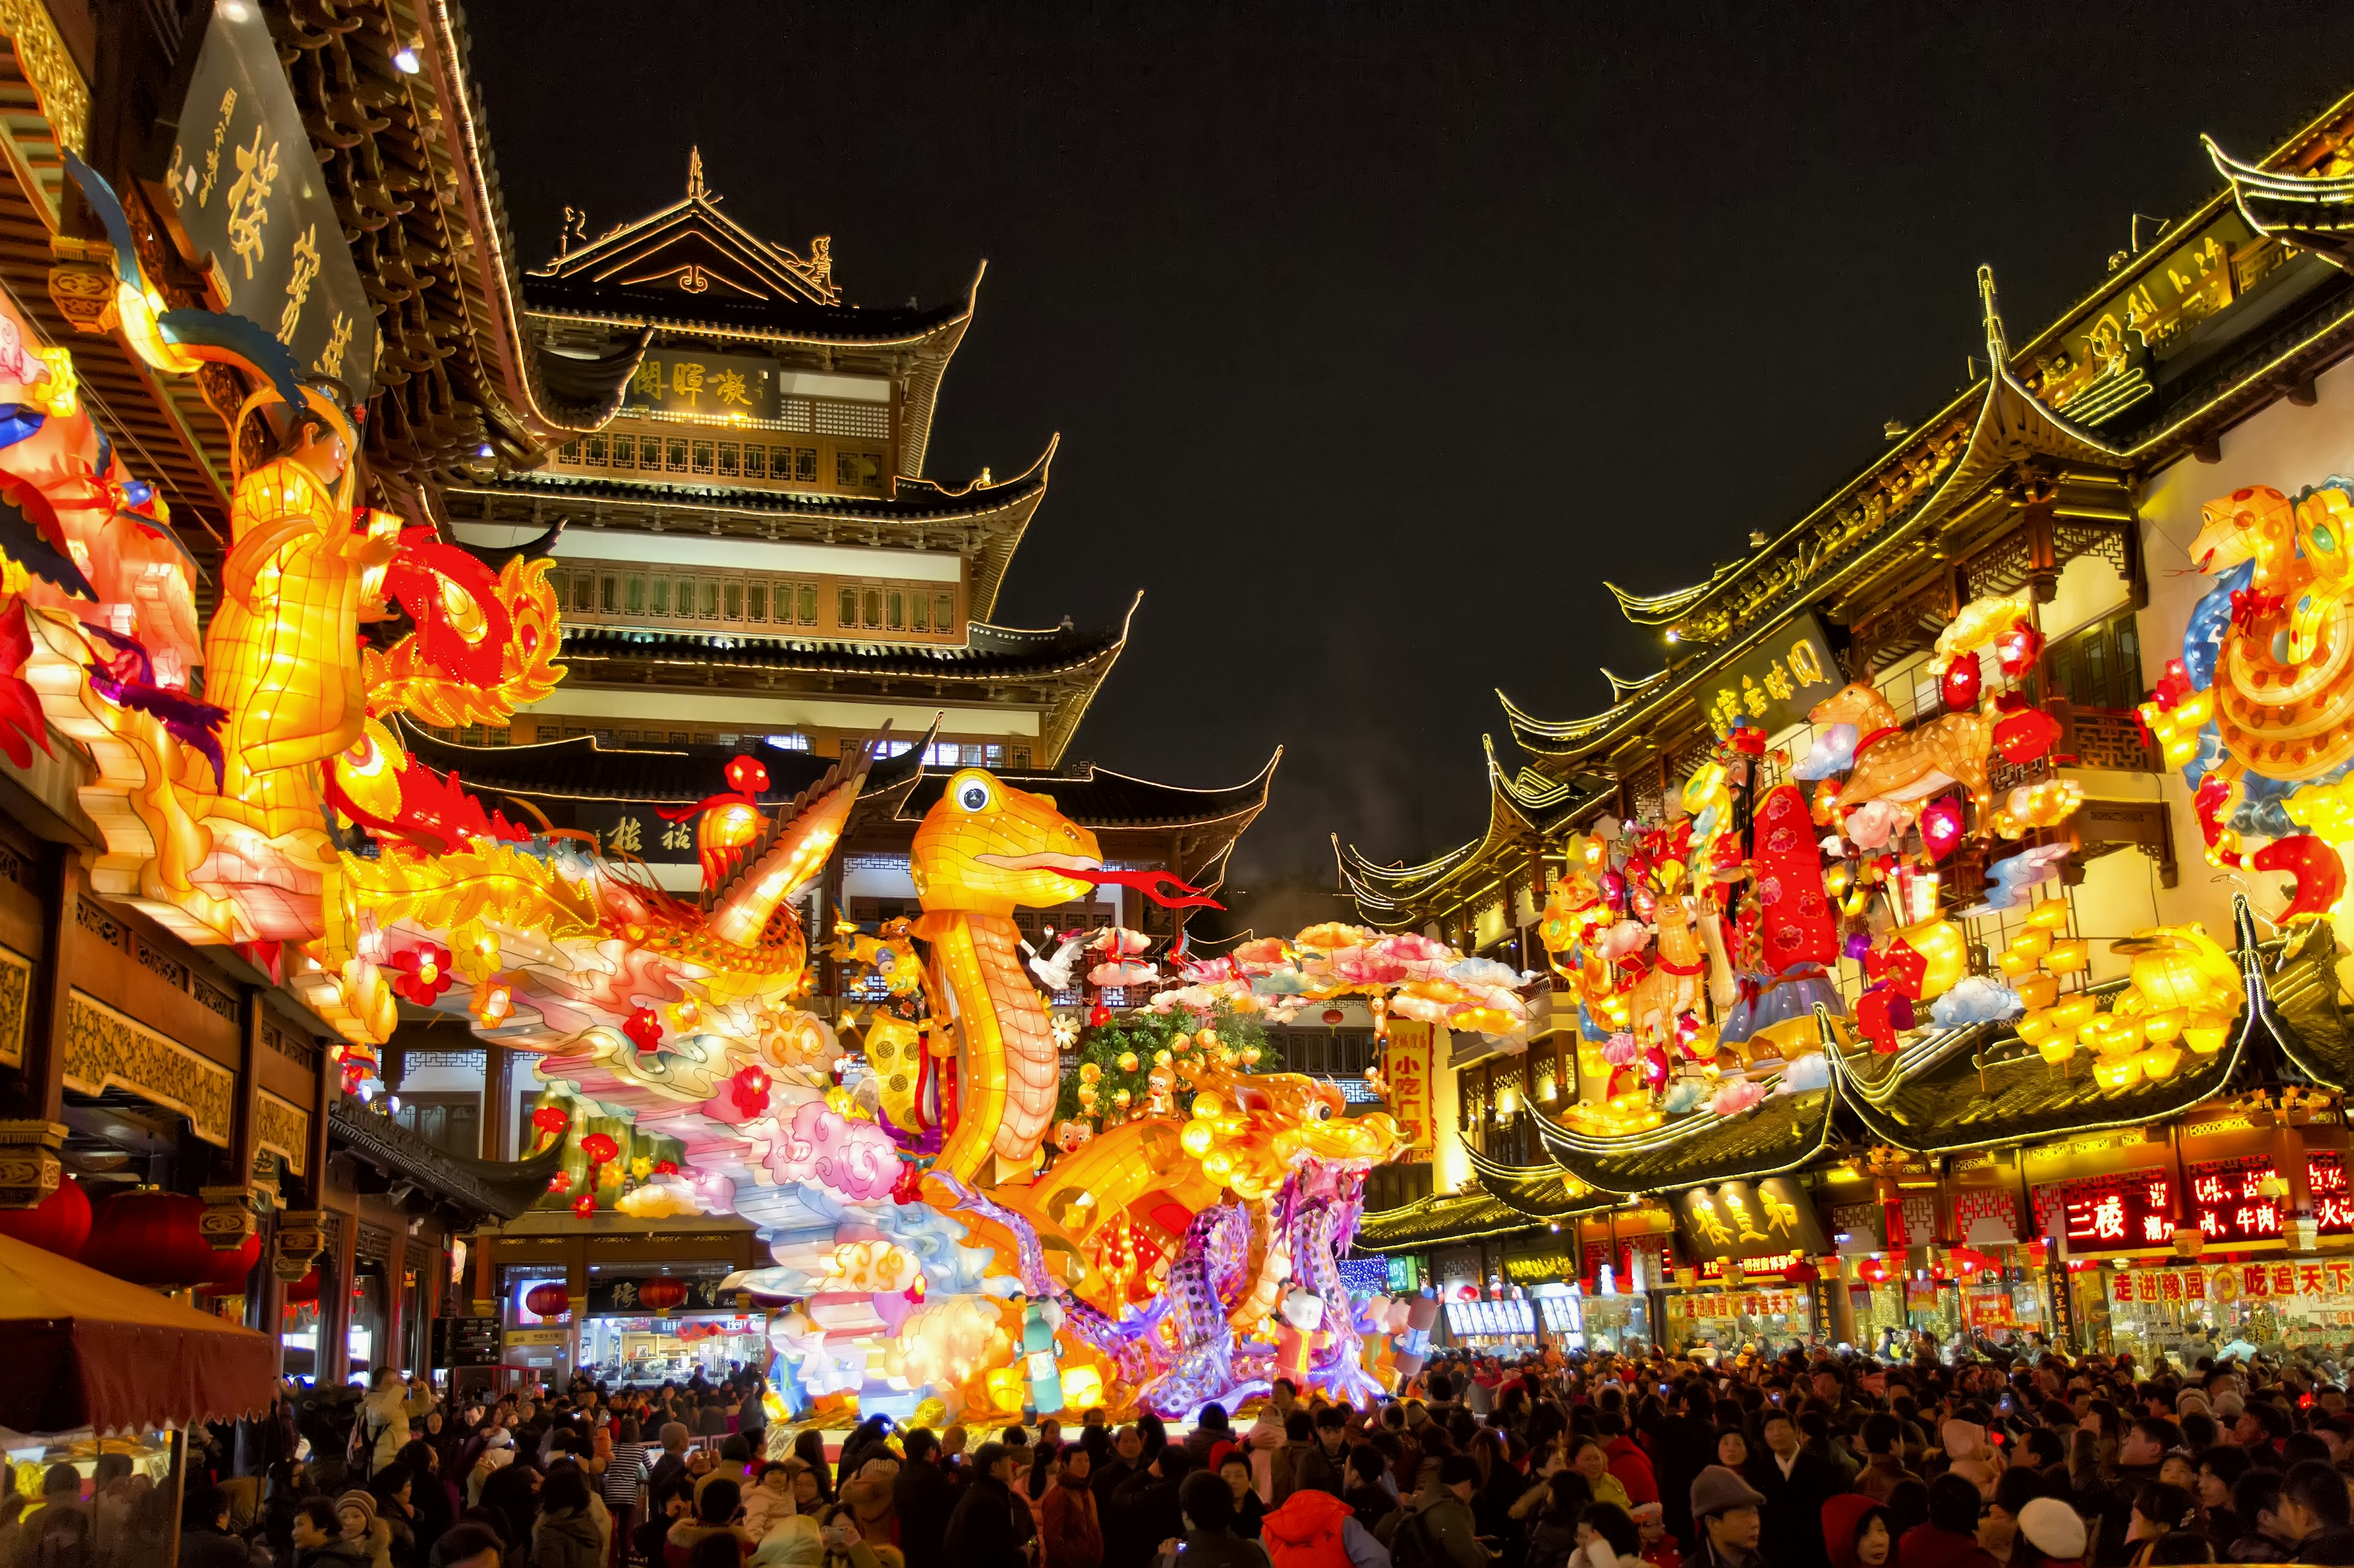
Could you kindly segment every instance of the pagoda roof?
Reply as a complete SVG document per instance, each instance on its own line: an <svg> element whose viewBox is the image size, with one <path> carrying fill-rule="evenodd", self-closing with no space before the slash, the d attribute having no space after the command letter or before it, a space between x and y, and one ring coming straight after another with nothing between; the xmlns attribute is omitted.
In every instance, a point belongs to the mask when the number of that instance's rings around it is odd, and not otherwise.
<svg viewBox="0 0 2354 1568"><path fill-rule="evenodd" d="M624 800L673 805L697 803L726 788L726 765L737 755L755 754L769 773L769 786L756 796L764 806L783 805L824 778L839 760L832 757L775 747L675 744L662 747L616 746L588 736L518 746L480 747L442 740L403 716L395 718L399 739L419 763L440 773L457 772L460 782L494 806L496 795L516 795L541 801ZM867 797L905 784L921 773L924 745L937 731L937 725L912 750L870 762L862 794Z"/></svg>
<svg viewBox="0 0 2354 1568"><path fill-rule="evenodd" d="M1045 772L996 770L995 776L1015 789L1053 797L1057 811L1083 828L1187 827L1230 823L1237 835L1264 808L1282 749L1278 747L1257 776L1231 786L1199 789L1161 783L1086 763L1066 770ZM956 768L928 768L900 805L898 814L903 821L919 821L942 795Z"/></svg>
<svg viewBox="0 0 2354 1568"><path fill-rule="evenodd" d="M970 549L970 614L981 620L991 614L1013 555L1046 492L1058 438L1024 471L1003 481L955 487L904 475L896 480L893 497L873 499L720 485L638 482L540 471L503 474L448 488L453 521L460 525L496 524L536 529L550 508L590 529L610 524L651 525L688 518L748 536Z"/></svg>
<svg viewBox="0 0 2354 1568"><path fill-rule="evenodd" d="M1351 1245L1352 1250L1416 1249L1439 1244L1475 1240L1530 1229L1536 1222L1479 1187L1461 1193L1426 1197L1398 1208L1363 1215Z"/></svg>
<svg viewBox="0 0 2354 1568"><path fill-rule="evenodd" d="M1615 1206L1621 1201L1617 1194L1599 1192L1578 1181L1555 1164L1529 1167L1510 1166L1491 1160L1467 1145L1465 1152L1480 1187L1507 1206L1534 1221L1551 1221Z"/></svg>
<svg viewBox="0 0 2354 1568"><path fill-rule="evenodd" d="M2200 139L2218 172L2225 177L2241 214L2255 230L2324 255L2344 266L2354 264L2354 172L2325 175L2312 171L2323 149L2312 148L2310 162L2299 158L2298 166L2283 169L2246 164L2231 157L2209 136Z"/></svg>
<svg viewBox="0 0 2354 1568"><path fill-rule="evenodd" d="M549 1181L560 1171L566 1150L560 1141L531 1158L515 1161L486 1161L447 1152L387 1115L362 1108L353 1097L337 1097L328 1112L330 1136L337 1152L375 1169L387 1184L400 1184L446 1204L471 1220L513 1220L546 1195Z"/></svg>

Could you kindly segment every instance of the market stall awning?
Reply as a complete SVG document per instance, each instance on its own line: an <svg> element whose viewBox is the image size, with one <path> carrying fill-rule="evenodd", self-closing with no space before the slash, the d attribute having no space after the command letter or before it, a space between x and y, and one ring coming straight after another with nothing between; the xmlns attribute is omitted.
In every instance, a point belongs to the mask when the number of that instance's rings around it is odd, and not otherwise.
<svg viewBox="0 0 2354 1568"><path fill-rule="evenodd" d="M265 1406L272 1395L278 1347L263 1334L221 1320L31 1245L0 1235L0 1341L9 1352L0 1359L0 1428L32 1436L95 1431L143 1431L229 1417Z"/></svg>

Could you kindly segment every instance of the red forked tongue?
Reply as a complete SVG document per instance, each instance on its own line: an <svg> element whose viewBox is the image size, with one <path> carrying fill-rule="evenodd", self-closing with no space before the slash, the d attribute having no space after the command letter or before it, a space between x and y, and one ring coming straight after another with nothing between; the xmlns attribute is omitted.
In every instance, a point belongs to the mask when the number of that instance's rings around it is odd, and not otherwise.
<svg viewBox="0 0 2354 1568"><path fill-rule="evenodd" d="M1167 870L1119 870L1099 869L1092 871L1070 871L1063 874L1094 885L1115 884L1138 889L1160 906L1173 908L1201 906L1222 910L1225 906L1207 894L1191 886ZM1163 884L1171 891L1163 892ZM1172 893L1186 895L1172 896Z"/></svg>

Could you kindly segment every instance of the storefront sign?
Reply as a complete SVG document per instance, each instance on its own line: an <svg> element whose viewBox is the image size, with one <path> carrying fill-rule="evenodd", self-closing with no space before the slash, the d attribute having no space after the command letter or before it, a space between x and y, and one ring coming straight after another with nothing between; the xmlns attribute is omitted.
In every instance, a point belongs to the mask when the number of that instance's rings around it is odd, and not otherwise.
<svg viewBox="0 0 2354 1568"><path fill-rule="evenodd" d="M2266 1155L2193 1165L2185 1170L2192 1203L2192 1220L2211 1245L2281 1239L2286 1198L2275 1181L2275 1162ZM2349 1202L2343 1155L2333 1150L2310 1154L2307 1164L2308 1191L2320 1234L2354 1234L2354 1202ZM2274 1193L2264 1191L2268 1183L2276 1186Z"/></svg>
<svg viewBox="0 0 2354 1568"><path fill-rule="evenodd" d="M2110 1277L2110 1300L2120 1305L2137 1301L2160 1304L2346 1296L2354 1292L2354 1259L2227 1264L2211 1267L2177 1267L2118 1271Z"/></svg>
<svg viewBox="0 0 2354 1568"><path fill-rule="evenodd" d="M1804 1315L1807 1293L1790 1290L1739 1292L1681 1292L1670 1297L1670 1315L1690 1319L1730 1319L1737 1317L1787 1317L1795 1312Z"/></svg>
<svg viewBox="0 0 2354 1568"><path fill-rule="evenodd" d="M645 1302L642 1291L654 1278L594 1279L588 1287L586 1316L675 1317L683 1313L737 1310L736 1292L721 1290L719 1277L682 1278L658 1276L663 1286L683 1287L684 1296L676 1299L663 1299L659 1308Z"/></svg>
<svg viewBox="0 0 2354 1568"><path fill-rule="evenodd" d="M1819 621L1809 612L1794 618L1755 649L1721 670L1713 682L1706 717L1721 739L1736 722L1758 727L1769 736L1805 721L1809 708L1839 689L1840 675Z"/></svg>
<svg viewBox="0 0 2354 1568"><path fill-rule="evenodd" d="M1455 1301L1446 1305L1449 1331L1458 1339L1472 1337L1534 1339L1535 1317L1532 1304L1526 1299Z"/></svg>
<svg viewBox="0 0 2354 1568"><path fill-rule="evenodd" d="M228 311L255 323L288 346L302 370L334 377L363 403L372 389L377 343L376 323L261 6L216 4L175 103L158 117L148 158L147 188L185 257L228 286Z"/></svg>
<svg viewBox="0 0 2354 1568"><path fill-rule="evenodd" d="M1675 1199L1679 1230L1686 1241L1686 1255L1696 1261L1763 1258L1793 1253L1818 1256L1829 1251L1810 1199L1803 1187L1791 1178L1777 1176L1755 1183L1735 1181L1713 1189L1694 1189Z"/></svg>
<svg viewBox="0 0 2354 1568"><path fill-rule="evenodd" d="M437 1318L431 1320L431 1366L449 1369L493 1366L500 1361L500 1319L494 1317Z"/></svg>
<svg viewBox="0 0 2354 1568"><path fill-rule="evenodd" d="M1390 1025L1383 1068L1388 1084L1391 1112L1405 1148L1401 1158L1408 1162L1429 1157L1434 1144L1431 1093L1432 1032L1429 1024L1393 1019Z"/></svg>
<svg viewBox="0 0 2354 1568"><path fill-rule="evenodd" d="M695 821L675 822L664 820L654 806L642 802L582 802L577 807L576 821L581 830L596 834L604 854L617 859L625 856L653 863L695 863L697 860Z"/></svg>
<svg viewBox="0 0 2354 1568"><path fill-rule="evenodd" d="M1524 1285L1564 1281L1578 1277L1575 1262L1566 1251L1559 1251L1549 1254L1505 1258L1504 1274L1509 1282Z"/></svg>
<svg viewBox="0 0 2354 1568"><path fill-rule="evenodd" d="M622 411L626 414L657 413L716 420L736 419L775 421L780 417L779 374L775 362L758 357L695 352L684 354L649 353L626 388Z"/></svg>
<svg viewBox="0 0 2354 1568"><path fill-rule="evenodd" d="M563 1329L509 1329L504 1334L504 1343L509 1350L565 1346L569 1342L569 1331Z"/></svg>
<svg viewBox="0 0 2354 1568"><path fill-rule="evenodd" d="M2144 1250L2171 1246L2174 1227L2171 1179L2166 1172L2144 1171L2055 1184L2036 1189L2034 1197L2039 1226L2049 1231L2056 1216L2073 1252L2077 1254Z"/></svg>

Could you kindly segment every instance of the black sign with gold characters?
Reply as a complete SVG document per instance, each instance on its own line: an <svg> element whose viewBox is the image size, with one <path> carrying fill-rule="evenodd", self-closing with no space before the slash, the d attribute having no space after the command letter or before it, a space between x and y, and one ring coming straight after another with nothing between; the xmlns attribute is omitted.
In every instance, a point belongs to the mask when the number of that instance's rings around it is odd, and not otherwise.
<svg viewBox="0 0 2354 1568"><path fill-rule="evenodd" d="M1844 682L1820 623L1812 613L1800 613L1765 638L1748 652L1715 673L1702 695L1709 724L1722 740L1737 723L1760 729L1769 736L1804 721L1810 707L1834 694Z"/></svg>
<svg viewBox="0 0 2354 1568"><path fill-rule="evenodd" d="M1730 1181L1717 1187L1692 1189L1675 1199L1678 1227L1692 1260L1700 1262L1828 1254L1829 1250L1810 1198L1797 1181L1778 1175L1757 1182Z"/></svg>
<svg viewBox="0 0 2354 1568"><path fill-rule="evenodd" d="M201 47L184 53L182 73L159 116L143 172L148 192L186 260L226 287L228 312L254 322L288 346L301 370L338 379L362 403L372 390L378 341L374 309L363 287L261 7L246 0L219 0L205 25Z"/></svg>
<svg viewBox="0 0 2354 1568"><path fill-rule="evenodd" d="M600 852L612 858L627 856L649 863L690 863L697 861L695 819L672 822L661 816L657 806L641 801L583 802L577 808L576 821L579 829L597 834Z"/></svg>
<svg viewBox="0 0 2354 1568"><path fill-rule="evenodd" d="M658 413L718 422L737 418L774 422L780 417L779 371L773 361L759 357L655 348L649 352L625 390L623 413Z"/></svg>

